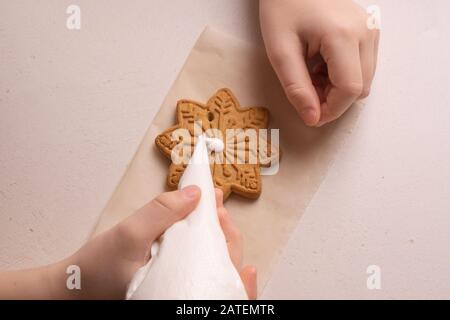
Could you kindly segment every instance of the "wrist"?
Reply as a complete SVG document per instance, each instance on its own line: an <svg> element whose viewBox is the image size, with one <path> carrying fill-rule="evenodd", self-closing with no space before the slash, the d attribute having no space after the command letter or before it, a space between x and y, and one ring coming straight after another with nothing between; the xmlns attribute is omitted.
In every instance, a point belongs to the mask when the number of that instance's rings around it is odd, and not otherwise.
<svg viewBox="0 0 450 320"><path fill-rule="evenodd" d="M43 275L46 286L46 291L50 299L60 300L65 299L87 299L84 297L85 293L81 287L83 278L82 277L81 269L73 268L69 268L69 266L74 266L79 267L78 257L78 253L75 254L65 259L53 264L49 265L44 268Z"/></svg>

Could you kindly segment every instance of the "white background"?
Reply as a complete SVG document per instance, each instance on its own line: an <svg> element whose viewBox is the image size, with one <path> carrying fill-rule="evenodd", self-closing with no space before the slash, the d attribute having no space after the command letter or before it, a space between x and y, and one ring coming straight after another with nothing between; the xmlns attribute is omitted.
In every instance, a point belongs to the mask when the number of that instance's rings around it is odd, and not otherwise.
<svg viewBox="0 0 450 320"><path fill-rule="evenodd" d="M58 260L76 250L87 239L103 206L111 194L200 32L208 25L251 41L260 42L257 0L123 1L0 1L0 269L30 267ZM347 144L342 150L291 238L262 298L450 298L450 65L449 60L450 2L443 0L382 0L359 2L365 6L375 3L382 9L382 32L378 70L371 95ZM80 31L67 31L65 10L69 4L81 5L82 26ZM366 268L373 264L380 266L382 274L382 290L368 290L366 286Z"/></svg>

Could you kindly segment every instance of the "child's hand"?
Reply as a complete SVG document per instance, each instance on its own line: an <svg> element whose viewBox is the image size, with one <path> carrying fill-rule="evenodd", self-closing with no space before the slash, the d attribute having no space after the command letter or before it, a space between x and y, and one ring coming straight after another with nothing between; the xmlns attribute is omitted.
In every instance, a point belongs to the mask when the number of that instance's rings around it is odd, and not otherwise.
<svg viewBox="0 0 450 320"><path fill-rule="evenodd" d="M135 272L147 262L149 258L151 245L166 229L179 220L183 219L195 208L200 197L200 190L195 186L190 186L181 190L161 194L135 213L108 231L91 240L67 261L62 261L63 268L58 270L66 269L67 265L74 264L79 265L83 275L82 288L78 295L72 296L74 292L61 287L64 292L68 294L67 298L110 299L124 299L127 287ZM221 190L216 190L216 200L219 217L228 245L231 259L238 270L250 297L256 298L256 271L253 267L241 268L242 256L242 243L240 233L231 221L223 204L223 196ZM65 286L65 279L68 275L64 273L59 285Z"/></svg>
<svg viewBox="0 0 450 320"><path fill-rule="evenodd" d="M200 197L200 190L194 186L190 186L178 191L170 192L161 194L135 213L109 230L97 236L84 245L80 250L68 258L50 266L34 269L19 271L0 272L0 299L121 299L125 298L127 287L135 272L148 261L152 243L168 228L177 221L186 217L195 207ZM241 268L242 258L242 244L241 235L232 222L223 205L223 196L221 190L216 190L216 196L219 219L228 245L230 256L242 279L250 298L256 299L256 270L252 267ZM81 272L81 290L67 290L66 281L69 275L65 272L70 265L75 265L79 267Z"/></svg>
<svg viewBox="0 0 450 320"><path fill-rule="evenodd" d="M124 220L109 230L100 234L85 244L80 250L70 257L56 264L52 268L59 271L59 275L55 279L53 283L56 288L56 295L63 293L63 298L74 299L121 299L125 298L127 287L135 272L147 262L150 257L150 249L153 242L171 226L176 222L184 218L194 210L200 198L200 189L195 186L190 186L180 190L163 193L158 196ZM81 273L81 290L67 290L65 280L67 276L65 270L68 265L76 265L80 267Z"/></svg>
<svg viewBox="0 0 450 320"><path fill-rule="evenodd" d="M377 29L370 30L367 26L368 14L351 0L260 0L260 17L262 33L269 58L283 86L288 98L306 124L312 126L319 126L338 118L358 99L366 97L369 93L376 66L379 34Z"/></svg>

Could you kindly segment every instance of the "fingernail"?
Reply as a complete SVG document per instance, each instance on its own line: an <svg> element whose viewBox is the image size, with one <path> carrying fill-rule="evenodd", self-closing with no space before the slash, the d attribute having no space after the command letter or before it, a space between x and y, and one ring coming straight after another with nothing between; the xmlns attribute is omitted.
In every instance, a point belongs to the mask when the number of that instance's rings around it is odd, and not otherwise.
<svg viewBox="0 0 450 320"><path fill-rule="evenodd" d="M255 278L255 280L257 275L257 271L256 267L252 266L251 271L252 274Z"/></svg>
<svg viewBox="0 0 450 320"><path fill-rule="evenodd" d="M189 199L194 199L198 198L200 194L200 190L198 186L192 185L185 187L181 190L184 196L188 198Z"/></svg>
<svg viewBox="0 0 450 320"><path fill-rule="evenodd" d="M301 117L307 126L308 125L315 125L316 123L317 114L314 108L306 108L300 111L302 112L300 113Z"/></svg>

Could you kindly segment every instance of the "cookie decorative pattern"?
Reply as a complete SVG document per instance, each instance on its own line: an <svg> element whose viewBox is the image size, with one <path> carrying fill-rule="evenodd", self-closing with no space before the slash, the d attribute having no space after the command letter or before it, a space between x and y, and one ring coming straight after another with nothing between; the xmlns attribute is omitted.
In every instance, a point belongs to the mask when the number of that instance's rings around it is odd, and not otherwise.
<svg viewBox="0 0 450 320"><path fill-rule="evenodd" d="M181 176L186 166L186 162L178 163L174 162L174 154L179 155L193 148L198 135L204 133L210 137L220 139L225 147L219 152L212 151L210 156L211 170L215 186L222 189L226 199L233 192L248 198L255 198L259 197L262 187L260 168L269 166L274 156L266 134L260 134L259 130L268 128L269 118L269 113L266 108L260 107L241 108L238 101L229 89L224 88L217 91L205 105L191 100L179 100L177 104L177 118L178 122L175 126L171 127L156 137L155 144L164 155L172 160L167 181L168 186L173 189L177 188ZM188 134L179 134L180 129L184 129Z"/></svg>

